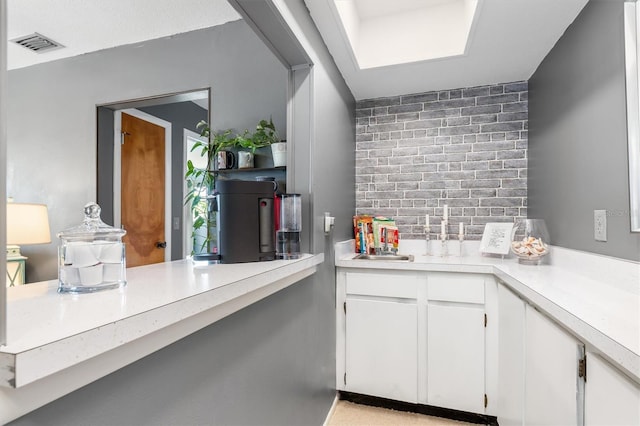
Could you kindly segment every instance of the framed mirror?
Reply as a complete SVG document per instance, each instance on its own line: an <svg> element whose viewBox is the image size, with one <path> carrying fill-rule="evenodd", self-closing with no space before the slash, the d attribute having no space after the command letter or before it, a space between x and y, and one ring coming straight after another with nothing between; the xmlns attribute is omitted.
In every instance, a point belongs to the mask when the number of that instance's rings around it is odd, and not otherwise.
<svg viewBox="0 0 640 426"><path fill-rule="evenodd" d="M627 123L628 145L629 179L630 201L630 220L631 232L640 232L640 83L638 60L639 56L638 33L640 20L638 16L640 9L635 2L625 2L624 6L625 32L625 56L627 103Z"/></svg>

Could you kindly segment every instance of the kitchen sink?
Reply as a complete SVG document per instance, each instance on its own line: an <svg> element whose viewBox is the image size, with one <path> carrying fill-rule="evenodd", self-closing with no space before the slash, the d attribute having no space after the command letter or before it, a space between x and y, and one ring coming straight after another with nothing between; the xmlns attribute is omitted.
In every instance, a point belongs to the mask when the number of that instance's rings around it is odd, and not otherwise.
<svg viewBox="0 0 640 426"><path fill-rule="evenodd" d="M382 254L378 255L368 254L360 254L356 256L355 255L354 260L365 260L388 261L406 261L411 262L415 259L413 255L389 254Z"/></svg>

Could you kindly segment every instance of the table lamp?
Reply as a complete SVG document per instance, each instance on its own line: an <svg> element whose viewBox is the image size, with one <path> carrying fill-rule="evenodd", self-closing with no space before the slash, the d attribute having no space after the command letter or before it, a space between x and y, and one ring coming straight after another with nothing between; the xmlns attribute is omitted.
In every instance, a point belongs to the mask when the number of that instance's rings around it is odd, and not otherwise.
<svg viewBox="0 0 640 426"><path fill-rule="evenodd" d="M43 204L32 204L7 202L7 209L7 286L13 286L24 283L25 277L25 262L27 257L21 255L19 245L43 244L51 242L50 230L47 210L47 206Z"/></svg>

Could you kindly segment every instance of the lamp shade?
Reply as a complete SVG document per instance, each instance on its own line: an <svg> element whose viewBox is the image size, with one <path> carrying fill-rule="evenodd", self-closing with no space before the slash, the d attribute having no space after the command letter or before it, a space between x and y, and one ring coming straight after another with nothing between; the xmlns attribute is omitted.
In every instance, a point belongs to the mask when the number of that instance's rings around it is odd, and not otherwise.
<svg viewBox="0 0 640 426"><path fill-rule="evenodd" d="M10 201L7 205L7 244L12 245L19 245L42 244L51 242L50 230L46 205L42 204L12 203Z"/></svg>

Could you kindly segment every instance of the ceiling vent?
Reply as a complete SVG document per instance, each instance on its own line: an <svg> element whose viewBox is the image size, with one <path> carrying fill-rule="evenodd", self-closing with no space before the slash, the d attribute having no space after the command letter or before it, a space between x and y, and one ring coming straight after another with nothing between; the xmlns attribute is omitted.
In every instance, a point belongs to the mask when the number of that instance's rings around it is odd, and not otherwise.
<svg viewBox="0 0 640 426"><path fill-rule="evenodd" d="M65 47L63 45L48 38L38 33L34 33L29 35L20 37L10 40L10 41L15 43L25 48L37 53L42 53L57 49Z"/></svg>

